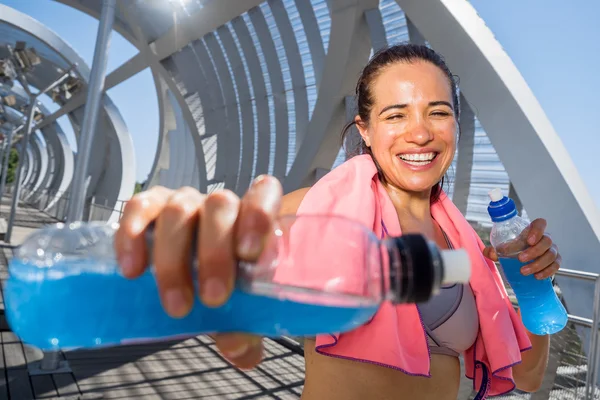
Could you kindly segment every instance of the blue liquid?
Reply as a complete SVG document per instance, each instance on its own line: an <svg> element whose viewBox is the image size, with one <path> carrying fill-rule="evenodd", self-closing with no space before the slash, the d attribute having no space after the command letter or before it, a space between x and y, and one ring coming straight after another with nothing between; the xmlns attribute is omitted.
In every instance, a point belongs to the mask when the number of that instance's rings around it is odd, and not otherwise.
<svg viewBox="0 0 600 400"><path fill-rule="evenodd" d="M376 304L360 307L339 307L308 304L246 293L237 287L227 304L219 308L206 308L197 298L192 310L185 318L175 319L168 316L162 308L154 277L149 271L138 279L130 280L123 277L115 271L106 273L88 272L58 278L49 276L61 270L68 271L71 266L63 264L46 269L24 264L14 259L10 266L11 272L4 289L5 311L10 327L24 342L44 350L57 349L85 348L168 339L217 332L245 332L272 337L285 335L304 336L349 331L367 322L377 310Z"/></svg>
<svg viewBox="0 0 600 400"><path fill-rule="evenodd" d="M526 264L521 262L515 258L508 258L500 257L500 262L505 275L517 298L521 312L523 322L526 328L531 332L538 335L552 334L558 332L564 328L568 321L567 313L554 291L550 278L539 280L533 275L524 276L519 270Z"/></svg>

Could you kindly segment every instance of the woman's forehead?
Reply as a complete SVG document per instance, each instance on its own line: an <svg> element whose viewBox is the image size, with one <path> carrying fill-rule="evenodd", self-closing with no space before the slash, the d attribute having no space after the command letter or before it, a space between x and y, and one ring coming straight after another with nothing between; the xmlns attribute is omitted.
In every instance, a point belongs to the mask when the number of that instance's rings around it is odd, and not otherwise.
<svg viewBox="0 0 600 400"><path fill-rule="evenodd" d="M448 78L440 68L428 62L417 61L413 63L403 63L399 62L385 68L378 76L372 86L373 95L376 102L381 101L399 101L403 99L406 102L410 102L422 100L432 101L443 100L451 102L452 98L451 92L452 90Z"/></svg>

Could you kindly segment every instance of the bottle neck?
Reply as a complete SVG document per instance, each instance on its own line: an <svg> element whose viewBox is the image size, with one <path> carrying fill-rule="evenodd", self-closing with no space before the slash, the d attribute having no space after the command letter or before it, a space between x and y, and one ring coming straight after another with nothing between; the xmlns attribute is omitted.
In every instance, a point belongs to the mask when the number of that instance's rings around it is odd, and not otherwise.
<svg viewBox="0 0 600 400"><path fill-rule="evenodd" d="M508 218L495 221L493 219L494 225L498 226L502 226L507 225L513 223L514 219L517 216L515 215L512 216Z"/></svg>
<svg viewBox="0 0 600 400"><path fill-rule="evenodd" d="M385 247L387 254L389 271L385 284L387 299L396 304L425 302L440 289L443 277L443 265L441 256L436 246L429 243L422 235L414 234L408 234L400 237L390 237L385 240Z"/></svg>

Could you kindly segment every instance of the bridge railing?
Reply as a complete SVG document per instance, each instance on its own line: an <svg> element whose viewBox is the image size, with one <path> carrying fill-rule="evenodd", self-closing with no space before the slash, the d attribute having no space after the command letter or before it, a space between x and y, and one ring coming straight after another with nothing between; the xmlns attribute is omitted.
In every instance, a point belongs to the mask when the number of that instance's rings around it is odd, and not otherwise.
<svg viewBox="0 0 600 400"><path fill-rule="evenodd" d="M580 280L590 281L594 283L594 291L592 307L592 319L588 318L569 314L569 321L575 325L585 327L590 329L590 335L588 351L586 378L583 397L586 400L598 399L596 382L598 377L598 370L600 351L599 333L600 313L600 274L568 269L560 269L556 275Z"/></svg>
<svg viewBox="0 0 600 400"><path fill-rule="evenodd" d="M20 196L20 200L26 204L34 207L44 212L59 221L66 221L68 206L70 199L70 192L65 192L31 191L26 188L22 188ZM116 200L114 206L109 206L110 201L106 198L95 196L86 204L84 211L85 219L99 221L106 221L114 212L118 212L118 219L122 216L125 205L128 200ZM12 194L12 187L8 187L7 193Z"/></svg>

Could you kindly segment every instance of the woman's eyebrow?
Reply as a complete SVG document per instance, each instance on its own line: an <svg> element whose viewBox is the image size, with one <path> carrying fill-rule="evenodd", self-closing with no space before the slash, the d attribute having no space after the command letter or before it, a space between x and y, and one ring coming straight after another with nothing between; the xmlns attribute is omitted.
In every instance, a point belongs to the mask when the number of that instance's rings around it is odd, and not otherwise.
<svg viewBox="0 0 600 400"><path fill-rule="evenodd" d="M385 107L380 111L379 115L380 115L387 111L391 109L403 109L408 107L408 105L406 104L393 104ZM429 106L438 106L443 105L447 106L451 109L454 109L453 108L452 104L447 101L443 100L439 100L437 101L433 101L429 103Z"/></svg>
<svg viewBox="0 0 600 400"><path fill-rule="evenodd" d="M383 114L384 112L394 108L402 109L408 107L408 105L406 104L393 104L385 107L380 111L379 115Z"/></svg>
<svg viewBox="0 0 600 400"><path fill-rule="evenodd" d="M430 106L434 106L445 105L452 109L453 109L453 106L447 101L440 100L438 101L433 101L429 103Z"/></svg>

